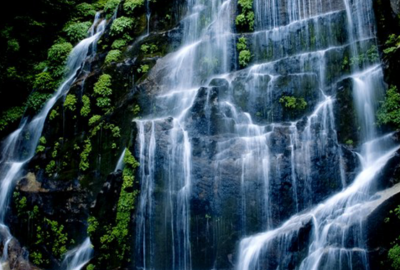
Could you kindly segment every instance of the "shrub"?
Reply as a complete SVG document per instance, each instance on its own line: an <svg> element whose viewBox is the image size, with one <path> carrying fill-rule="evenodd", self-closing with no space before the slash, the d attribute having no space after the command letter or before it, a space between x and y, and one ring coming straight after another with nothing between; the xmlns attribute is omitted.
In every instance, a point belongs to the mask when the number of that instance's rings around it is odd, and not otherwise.
<svg viewBox="0 0 400 270"><path fill-rule="evenodd" d="M112 95L112 89L110 88L112 83L111 80L111 76L107 74L102 74L104 75L101 75L98 81L95 85L94 88L94 92L97 97L97 106L101 108L106 109L111 105L111 99L108 97Z"/></svg>
<svg viewBox="0 0 400 270"><path fill-rule="evenodd" d="M121 57L121 51L117 50L110 50L105 59L105 65L108 65L112 63L113 62L118 62Z"/></svg>
<svg viewBox="0 0 400 270"><path fill-rule="evenodd" d="M126 46L127 44L127 42L123 39L118 39L114 41L111 47L112 49L116 50L120 50Z"/></svg>
<svg viewBox="0 0 400 270"><path fill-rule="evenodd" d="M4 130L8 125L17 122L18 120L19 122L22 117L24 113L25 109L23 106L19 106L21 107L13 107L3 112L0 118L0 131Z"/></svg>
<svg viewBox="0 0 400 270"><path fill-rule="evenodd" d="M386 97L382 104L377 113L378 123L381 124L391 124L395 126L398 130L400 127L400 94L396 86L391 86L388 90L386 94Z"/></svg>
<svg viewBox="0 0 400 270"><path fill-rule="evenodd" d="M111 18L119 4L120 4L121 0L108 0L104 7L104 11L106 14L107 18Z"/></svg>
<svg viewBox="0 0 400 270"><path fill-rule="evenodd" d="M132 30L134 27L134 23L135 23L134 19L123 16L119 18L115 19L111 27L111 33L110 31L111 36L116 36L121 35L128 31Z"/></svg>
<svg viewBox="0 0 400 270"><path fill-rule="evenodd" d="M76 96L72 94L68 94L66 97L65 101L64 102L64 107L69 110L71 111L75 111L76 110L76 106L77 100Z"/></svg>
<svg viewBox="0 0 400 270"><path fill-rule="evenodd" d="M96 9L90 4L84 2L76 6L76 15L79 17L83 18L87 18L95 16L96 12Z"/></svg>
<svg viewBox="0 0 400 270"><path fill-rule="evenodd" d="M41 93L37 92L35 92L29 96L27 103L27 108L34 109L32 110L36 111L40 110L47 101L47 100L51 98L52 95L50 94Z"/></svg>
<svg viewBox="0 0 400 270"><path fill-rule="evenodd" d="M124 10L127 14L133 14L135 10L136 9L140 8L144 6L145 0L126 0L123 6Z"/></svg>
<svg viewBox="0 0 400 270"><path fill-rule="evenodd" d="M47 92L54 91L55 85L54 79L52 77L49 72L43 72L41 73L40 73L35 76L35 80L33 86L36 90L47 91Z"/></svg>
<svg viewBox="0 0 400 270"><path fill-rule="evenodd" d="M51 120L55 119L58 115L59 117L59 114L56 109L54 109L50 112L49 119Z"/></svg>
<svg viewBox="0 0 400 270"><path fill-rule="evenodd" d="M83 105L81 109L81 116L87 117L90 113L91 112L90 103L90 99L87 95L83 95L82 97L82 101Z"/></svg>
<svg viewBox="0 0 400 270"><path fill-rule="evenodd" d="M63 43L59 43L54 45L50 48L48 52L49 70L54 78L61 78L64 73L64 67L69 54L72 51L73 47L70 43L65 42Z"/></svg>
<svg viewBox="0 0 400 270"><path fill-rule="evenodd" d="M247 66L251 59L251 52L248 50L242 50L239 54L239 62L240 66L245 67Z"/></svg>
<svg viewBox="0 0 400 270"><path fill-rule="evenodd" d="M248 27L247 28L251 31L255 30L254 29L254 25L255 15L253 11L253 0L239 0L238 3L241 9L241 13L237 16L235 21L237 26L244 28Z"/></svg>
<svg viewBox="0 0 400 270"><path fill-rule="evenodd" d="M69 24L64 30L70 42L75 43L76 43L86 38L88 33L88 31L91 26L91 22L77 22L75 23Z"/></svg>
<svg viewBox="0 0 400 270"><path fill-rule="evenodd" d="M141 51L145 53L146 54L151 53L149 54L153 54L158 51L158 47L156 45L152 44L148 45L149 44L145 44L141 45Z"/></svg>

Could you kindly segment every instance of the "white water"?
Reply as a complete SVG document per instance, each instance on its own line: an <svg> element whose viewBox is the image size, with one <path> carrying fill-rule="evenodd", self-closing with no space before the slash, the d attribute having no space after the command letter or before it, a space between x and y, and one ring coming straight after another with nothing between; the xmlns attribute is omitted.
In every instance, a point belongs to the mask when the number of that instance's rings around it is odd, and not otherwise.
<svg viewBox="0 0 400 270"><path fill-rule="evenodd" d="M290 253L290 246L299 236L302 229L309 223L312 227L312 232L307 254L297 269L304 270L333 269L329 267L338 267L345 269L351 269L356 262L358 269L370 269L368 260L366 247L363 241L362 233L363 229L362 222L375 207L384 201L373 193L373 189L376 176L400 148L390 143L389 134L378 139L375 127L375 111L383 80L380 65L370 68L354 68L350 77L353 81L353 93L355 106L360 125L361 142L365 142L361 148L359 155L362 163L362 170L351 185L324 202L310 209L292 217L278 228L242 240L240 246L237 269L241 270L260 269L267 269L274 258L268 257L274 248L276 258L285 258L285 255ZM344 0L349 26L349 34L352 56L357 57L359 53L365 53L367 49L362 46L360 51L355 45L356 40L360 40L374 36L373 32L369 26L374 24L371 1L350 1ZM297 11L298 16L290 16L296 20L303 17L311 12L317 12L314 16L319 14L323 8L317 1L297 1L304 6L318 5L310 10ZM301 158L307 161L308 157L306 149ZM333 129L333 115L329 115L330 123ZM278 267L287 268L282 262L277 262ZM302 134L307 134L312 139L307 128ZM327 113L332 114L331 108ZM320 69L324 69L323 62ZM319 107L325 107L322 103ZM305 165L305 169L310 167ZM299 164L298 160L294 162Z"/></svg>
<svg viewBox="0 0 400 270"><path fill-rule="evenodd" d="M0 227L7 228L4 223L4 219L7 209L10 195L14 187L15 182L23 173L23 168L32 158L35 154L36 148L40 137L48 114L57 101L66 94L75 80L78 72L88 57L88 53L90 46L96 44L103 33L105 29L105 20L99 23L99 13L97 13L91 29L97 28L90 32L90 36L75 46L68 58L66 66L67 73L65 79L51 99L46 103L38 114L29 121L23 121L18 130L11 134L4 142L3 150L1 154L0 173L1 184L0 197ZM3 243L8 243L12 236L7 229L7 233L3 233ZM7 260L7 256L3 257L0 262L3 263Z"/></svg>
<svg viewBox="0 0 400 270"><path fill-rule="evenodd" d="M89 262L92 257L93 253L93 250L92 245L89 238L87 238L81 245L65 254L65 258L62 264L63 265L63 269L68 270L80 270Z"/></svg>

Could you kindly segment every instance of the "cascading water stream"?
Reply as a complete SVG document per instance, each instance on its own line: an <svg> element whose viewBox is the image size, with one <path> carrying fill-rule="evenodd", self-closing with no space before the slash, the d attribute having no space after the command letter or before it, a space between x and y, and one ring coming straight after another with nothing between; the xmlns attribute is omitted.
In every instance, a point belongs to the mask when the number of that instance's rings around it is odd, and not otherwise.
<svg viewBox="0 0 400 270"><path fill-rule="evenodd" d="M69 55L66 66L67 73L65 79L51 99L47 101L42 110L34 117L29 121L23 120L18 130L11 134L4 142L4 144L0 166L1 177L0 204L0 221L1 233L3 236L3 243L8 243L12 237L6 225L4 225L4 220L10 195L14 186L14 182L23 174L23 168L33 157L48 114L54 105L62 96L66 94L75 80L78 72L86 60L90 46L95 45L105 30L105 21L99 22L99 13L97 13L89 37L77 44ZM2 264L8 259L3 255L0 266L2 270Z"/></svg>
<svg viewBox="0 0 400 270"><path fill-rule="evenodd" d="M66 253L64 260L62 264L63 269L68 270L80 270L89 262L92 257L93 253L93 250L92 245L89 238L87 238L80 246Z"/></svg>
<svg viewBox="0 0 400 270"><path fill-rule="evenodd" d="M361 67L357 65L353 70L353 74L349 76L353 82L353 94L355 106L361 129L361 142L364 142L359 155L361 159L362 169L352 184L339 193L322 203L301 214L295 215L278 228L261 234L246 238L241 242L237 270L270 269L272 260L267 254L279 246L279 250L275 251L277 258L284 258L290 251L290 246L299 236L301 232L309 223L312 228L312 232L306 256L299 265L299 269L304 270L331 269L335 266L341 269L352 269L355 264L360 269L369 269L366 246L363 241L363 220L374 209L379 205L379 196L375 196L372 188L376 176L393 156L399 148L387 142L390 136L385 136L377 138L374 124L375 118L376 101L380 97L383 79L381 66ZM360 45L357 49L356 42L371 38L374 34L367 25L374 25L371 1L356 1L350 2L344 0L344 4L348 18L350 50L354 58L367 51L368 47ZM276 264L283 268L287 267L282 261ZM302 1L310 6L314 1ZM330 115L331 125L333 124L333 115ZM303 134L309 133L306 128ZM306 10L299 13L306 14Z"/></svg>

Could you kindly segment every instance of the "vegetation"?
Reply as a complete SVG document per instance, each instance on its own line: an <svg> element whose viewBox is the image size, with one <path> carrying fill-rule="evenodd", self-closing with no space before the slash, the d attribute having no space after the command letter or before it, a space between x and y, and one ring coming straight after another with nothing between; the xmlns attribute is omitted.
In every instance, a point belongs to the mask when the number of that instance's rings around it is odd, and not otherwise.
<svg viewBox="0 0 400 270"><path fill-rule="evenodd" d="M114 13L119 5L121 1L122 0L108 0L104 7L104 11L106 14L107 18L111 18Z"/></svg>
<svg viewBox="0 0 400 270"><path fill-rule="evenodd" d="M141 65L140 68L137 69L138 73L144 74L148 72L150 69L150 68L146 63L145 65Z"/></svg>
<svg viewBox="0 0 400 270"><path fill-rule="evenodd" d="M238 4L240 8L241 12L236 18L236 24L240 29L254 31L255 17L253 9L253 0L238 0Z"/></svg>
<svg viewBox="0 0 400 270"><path fill-rule="evenodd" d="M304 110L307 106L307 102L303 99L305 98L297 98L293 96L282 96L279 100L279 101L285 108L289 109Z"/></svg>
<svg viewBox="0 0 400 270"><path fill-rule="evenodd" d="M94 86L94 93L96 97L97 95L97 106L102 109L107 111L111 104L111 100L110 97L112 94L112 89L110 88L112 84L112 78L111 76L107 74L102 74L104 75L101 75L98 81Z"/></svg>
<svg viewBox="0 0 400 270"><path fill-rule="evenodd" d="M10 124L15 123L21 119L23 115L25 110L24 106L20 106L22 107L13 107L2 113L0 119L0 131L1 131L7 128Z"/></svg>
<svg viewBox="0 0 400 270"><path fill-rule="evenodd" d="M86 139L85 142L84 149L80 156L81 157L80 166L79 164L80 170L85 171L89 168L90 164L89 163L89 156L92 150L92 147L90 139Z"/></svg>
<svg viewBox="0 0 400 270"><path fill-rule="evenodd" d="M123 16L114 20L114 21L111 27L111 33L110 31L111 36L121 36L128 31L132 30L134 28L135 22L133 18L130 18Z"/></svg>
<svg viewBox="0 0 400 270"><path fill-rule="evenodd" d="M20 226L26 230L26 234L30 232L26 229L32 228L34 232L28 239L32 240L28 242L28 246L31 251L29 257L34 264L44 267L48 266L50 262L49 255L50 255L57 259L61 259L63 255L67 252L68 245L73 244L73 240L69 239L68 234L64 230L64 226L56 221L44 216L38 206L28 202L27 198L18 192L14 192L13 196L14 200L14 206L16 210ZM48 255L43 255L45 251Z"/></svg>
<svg viewBox="0 0 400 270"><path fill-rule="evenodd" d="M65 42L61 42L63 43L58 43L53 45L49 50L48 55L49 69L53 77L58 79L62 77L64 74L64 67L69 54L72 51L73 47L71 43Z"/></svg>
<svg viewBox="0 0 400 270"><path fill-rule="evenodd" d="M388 254L388 258L394 270L400 270L400 236L392 242L392 247L389 251ZM397 208L391 211L390 210L390 214L395 216L395 218L400 219L400 204ZM387 218L386 220L385 218L385 222L389 222L391 218Z"/></svg>
<svg viewBox="0 0 400 270"><path fill-rule="evenodd" d="M75 22L77 23L68 24L64 30L67 36L69 41L72 43L76 43L86 38L88 33L89 28L90 28L92 23L90 22Z"/></svg>
<svg viewBox="0 0 400 270"><path fill-rule="evenodd" d="M120 50L111 50L107 55L104 63L106 64L104 65L108 65L112 63L113 62L118 62L120 60L121 56L122 55Z"/></svg>
<svg viewBox="0 0 400 270"><path fill-rule="evenodd" d="M400 94L396 86L392 86L387 91L385 100L382 102L381 106L378 111L377 114L378 123L381 124L388 124L392 125L399 130L400 126Z"/></svg>
<svg viewBox="0 0 400 270"><path fill-rule="evenodd" d="M249 63L251 60L251 52L248 50L247 45L247 39L244 37L240 37L238 40L237 45L237 49L239 53L239 63L241 67L246 67Z"/></svg>
<svg viewBox="0 0 400 270"><path fill-rule="evenodd" d="M400 47L400 36L398 36L395 34L391 34L385 44L386 49L384 49L384 51L385 55L389 57L396 53L397 51Z"/></svg>
<svg viewBox="0 0 400 270"><path fill-rule="evenodd" d="M81 110L81 116L86 117L90 114L91 110L90 104L91 105L90 99L87 95L83 95L82 98L82 105L83 103Z"/></svg>
<svg viewBox="0 0 400 270"><path fill-rule="evenodd" d="M119 39L115 40L112 44L111 48L114 50L120 50L126 46L127 44L126 40L122 39Z"/></svg>
<svg viewBox="0 0 400 270"><path fill-rule="evenodd" d="M68 94L65 99L64 104L65 109L72 111L75 111L76 109L77 100L76 96L72 94Z"/></svg>
<svg viewBox="0 0 400 270"><path fill-rule="evenodd" d="M135 10L136 10L144 6L145 0L126 0L123 6L124 10L127 14L133 14Z"/></svg>

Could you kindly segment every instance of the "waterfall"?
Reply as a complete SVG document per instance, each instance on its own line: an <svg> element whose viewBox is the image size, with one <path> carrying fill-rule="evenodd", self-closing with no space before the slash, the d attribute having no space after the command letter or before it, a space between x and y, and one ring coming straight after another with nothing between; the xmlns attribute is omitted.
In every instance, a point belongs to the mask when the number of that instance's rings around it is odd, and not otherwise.
<svg viewBox="0 0 400 270"><path fill-rule="evenodd" d="M97 28L89 33L89 37L83 40L74 47L68 58L66 66L67 73L64 80L51 98L44 106L39 113L30 120L23 120L18 130L12 133L4 142L3 150L1 154L0 173L1 184L0 197L0 220L1 234L3 234L3 242L7 244L12 237L6 225L4 225L4 220L8 205L10 195L14 187L14 182L23 175L23 168L33 157L48 114L52 108L61 97L67 94L72 84L74 83L78 73L84 63L87 59L89 48L97 42L105 30L105 21L99 22L99 13L97 13L91 29ZM3 256L1 263L3 263L8 259Z"/></svg>
<svg viewBox="0 0 400 270"><path fill-rule="evenodd" d="M302 234L308 225L312 228L308 246L305 250L307 255L296 268L303 270L320 269L331 269L335 267L342 269L370 269L368 260L367 251L363 238L363 221L383 200L373 192L377 174L400 148L390 143L390 134L379 138L375 129L376 100L382 95L383 74L380 65L373 63L354 65L348 77L352 80L353 95L356 112L360 126L360 140L363 144L359 156L361 160L362 169L351 185L345 188L340 192L308 210L293 216L281 226L263 233L243 239L240 245L237 270L262 269L294 269L295 265L289 266L289 253L294 251L292 245ZM361 54L365 54L370 47L362 41L375 38L373 16L372 1L350 1L344 0L343 7L346 13L348 24L348 41L352 57L357 58ZM304 17L316 16L320 17L331 15L322 12L323 6L317 4L318 8L306 9L298 9L307 6L311 7L319 1L283 1L291 7L289 14L290 20L285 23L301 24ZM329 132L334 132L332 108L324 119L330 127ZM265 7L257 14L267 14L272 11L270 7L263 6L261 1L256 1L256 8ZM277 31L285 35L289 26L280 26ZM310 132L307 127L302 133L311 139L315 139ZM309 150L306 149L301 158L309 162ZM321 70L326 69L325 63L320 61ZM275 27L280 23L275 22L267 24ZM326 107L320 103L319 108ZM274 18L279 17L275 15L269 17ZM298 159L294 164L300 164ZM302 144L298 146L308 148ZM275 258L270 257L273 252ZM315 110L314 115L319 114ZM274 1L265 1L269 3Z"/></svg>
<svg viewBox="0 0 400 270"><path fill-rule="evenodd" d="M234 24L237 1L225 0L188 0L187 13L181 22L183 34L182 46L157 63L147 80L157 82L157 89L143 90L150 105L140 120L135 120L138 129L136 154L141 164L139 175L141 190L136 227L136 256L135 267L141 269L229 269L235 266L238 270L269 269L331 269L335 267L368 269L367 249L362 237L362 220L382 202L375 197L374 183L376 176L398 149L387 135L379 137L374 125L377 102L384 92L383 74L377 55L375 24L371 1L275 0L254 0L255 32L236 34ZM359 146L350 150L340 144L341 136L338 116L353 118L351 124L358 125L353 135ZM238 71L236 44L238 37L246 37L254 65ZM307 105L304 110L286 111L280 99L284 96L304 97ZM354 102L354 112L338 112L338 99L348 89ZM345 165L344 150L353 155L357 168L350 172ZM233 258L233 249L240 242L237 259Z"/></svg>
<svg viewBox="0 0 400 270"><path fill-rule="evenodd" d="M87 238L81 245L67 253L66 254L62 264L63 265L63 269L68 270L80 270L89 262L92 257L93 249L92 250L92 245L89 238Z"/></svg>

